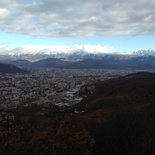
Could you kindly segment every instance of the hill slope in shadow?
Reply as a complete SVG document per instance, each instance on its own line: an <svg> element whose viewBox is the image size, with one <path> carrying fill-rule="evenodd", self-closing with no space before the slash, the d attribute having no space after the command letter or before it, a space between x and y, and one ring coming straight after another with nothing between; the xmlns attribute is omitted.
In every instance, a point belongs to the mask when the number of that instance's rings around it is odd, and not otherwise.
<svg viewBox="0 0 155 155"><path fill-rule="evenodd" d="M0 73L4 73L2 74L9 73L28 73L28 72L22 69L19 69L21 68L14 66L16 65L8 64L4 64L0 63Z"/></svg>
<svg viewBox="0 0 155 155"><path fill-rule="evenodd" d="M92 136L96 141L93 154L109 154L107 155L116 154L141 154L143 155L148 154L152 154L155 143L155 88L155 73L150 73L140 72L142 73L131 74L127 76L109 80L101 82L96 85L96 89L95 93L84 99L75 109L80 112L84 111L84 113L79 116L81 121L85 124Z"/></svg>

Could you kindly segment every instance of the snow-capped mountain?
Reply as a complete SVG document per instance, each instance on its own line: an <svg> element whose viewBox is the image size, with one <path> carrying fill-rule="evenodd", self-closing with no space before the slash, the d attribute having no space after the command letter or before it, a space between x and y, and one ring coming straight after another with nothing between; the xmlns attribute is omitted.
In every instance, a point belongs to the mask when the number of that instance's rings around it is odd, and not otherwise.
<svg viewBox="0 0 155 155"><path fill-rule="evenodd" d="M79 52L77 53L86 54L99 54L110 53L114 53L113 47L107 47L99 45L83 45L65 46L44 46L40 45L34 46L35 45L31 46L27 45L27 46L18 47L14 48L2 48L1 47L0 52L3 51L3 54L10 55L25 55L29 54L34 55L52 55L69 54L73 54Z"/></svg>
<svg viewBox="0 0 155 155"><path fill-rule="evenodd" d="M153 49L141 49L133 52L134 55L145 56L155 56L155 50Z"/></svg>

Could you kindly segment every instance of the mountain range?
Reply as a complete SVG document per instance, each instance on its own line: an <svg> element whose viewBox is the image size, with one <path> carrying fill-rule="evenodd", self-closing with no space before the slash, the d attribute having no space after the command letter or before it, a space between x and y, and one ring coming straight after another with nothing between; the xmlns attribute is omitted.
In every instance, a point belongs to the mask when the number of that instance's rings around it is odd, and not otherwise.
<svg viewBox="0 0 155 155"><path fill-rule="evenodd" d="M155 56L155 50L153 49L140 49L142 50L137 50L133 52L134 55L145 56Z"/></svg>
<svg viewBox="0 0 155 155"><path fill-rule="evenodd" d="M46 54L42 53L42 54L37 53L33 54L17 55L6 55L0 56L0 63L9 64L11 64L24 69L33 69L44 68L42 69L49 68L54 68L75 69L86 69L90 68L95 69L101 68L99 69L155 69L155 50L144 50L146 49L142 50L135 51L131 54L106 54L101 53L95 54L91 53L87 53L80 51L69 53L58 53L51 55L53 54Z"/></svg>
<svg viewBox="0 0 155 155"><path fill-rule="evenodd" d="M76 61L66 59L50 58L40 60L35 62L31 62L27 60L8 60L2 61L1 59L1 63L4 63L16 65L16 66L24 69L28 69L47 68L54 68L73 69L86 69L91 68L95 69L99 68L106 69L155 69L155 56L133 56L127 57L129 56L110 55L105 55L105 56L99 59L92 58L88 59L84 59Z"/></svg>
<svg viewBox="0 0 155 155"><path fill-rule="evenodd" d="M113 56L126 58L142 56L155 56L155 50L153 49L142 49L134 51L130 53L125 53L123 54L115 52L104 52L98 51L98 52L90 48L91 51L87 51L86 49L79 49L81 50L75 49L77 50L72 49L71 52L66 46L65 49L60 49L57 51L56 51L53 49L48 48L44 49L40 49L22 48L17 48L7 52L2 52L4 53L0 55L0 60L19 60L23 59L31 61L37 61L42 59L53 58L74 60L93 59L101 59L108 55L112 55ZM67 50L67 52L63 51L66 50Z"/></svg>

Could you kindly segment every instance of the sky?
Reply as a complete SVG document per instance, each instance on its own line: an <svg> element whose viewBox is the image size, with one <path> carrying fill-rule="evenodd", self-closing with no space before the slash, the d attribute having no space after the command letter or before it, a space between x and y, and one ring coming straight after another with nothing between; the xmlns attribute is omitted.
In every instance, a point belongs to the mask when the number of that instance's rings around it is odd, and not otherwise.
<svg viewBox="0 0 155 155"><path fill-rule="evenodd" d="M0 0L0 54L8 53L29 52L29 51L36 52L43 49L53 51L71 52L71 51L80 49L87 52L106 53L130 53L139 49L155 49L155 0L89 0L77 0L79 1L71 0Z"/></svg>

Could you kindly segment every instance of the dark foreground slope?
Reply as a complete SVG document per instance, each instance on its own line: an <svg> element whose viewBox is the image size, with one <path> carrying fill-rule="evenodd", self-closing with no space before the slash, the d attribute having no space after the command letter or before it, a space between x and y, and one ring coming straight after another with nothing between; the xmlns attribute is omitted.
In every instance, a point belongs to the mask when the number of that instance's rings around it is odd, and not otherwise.
<svg viewBox="0 0 155 155"><path fill-rule="evenodd" d="M155 153L154 146L155 148L155 74L151 73L138 73L134 74L131 74L127 76L109 80L96 84L96 91L91 95L84 99L82 102L68 110L61 109L55 106L50 105L49 107L34 106L25 108L19 107L16 111L12 112L15 116L10 128L6 122L6 132L1 138L0 147L1 145L0 154L31 154L36 155L40 154L42 155L46 154L53 155L127 155L150 155Z"/></svg>
<svg viewBox="0 0 155 155"><path fill-rule="evenodd" d="M134 154L139 155L154 154L155 152L154 147L155 149L155 74L151 73L138 73L134 74L131 74L127 76L109 80L98 84L97 83L96 92L84 100L77 106L76 111L86 111L83 115L80 116L82 121L85 123L89 131L94 138L96 142L94 146L94 154L118 155L121 154Z"/></svg>
<svg viewBox="0 0 155 155"><path fill-rule="evenodd" d="M21 68L14 66L16 65L6 64L1 64L0 62L0 73L28 73L24 70L20 69Z"/></svg>

